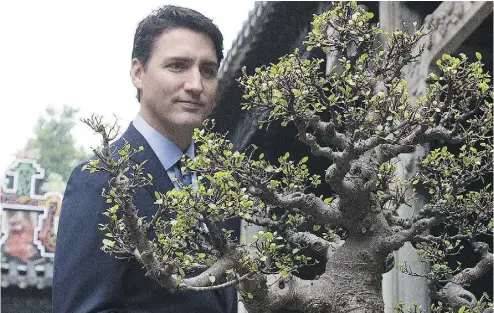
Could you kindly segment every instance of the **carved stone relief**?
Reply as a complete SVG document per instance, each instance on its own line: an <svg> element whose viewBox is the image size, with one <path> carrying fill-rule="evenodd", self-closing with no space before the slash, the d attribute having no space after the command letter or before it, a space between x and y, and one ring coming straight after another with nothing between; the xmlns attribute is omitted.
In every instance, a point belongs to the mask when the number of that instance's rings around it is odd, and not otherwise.
<svg viewBox="0 0 494 313"><path fill-rule="evenodd" d="M426 17L423 24L424 30L432 33L424 38L420 44L424 46L424 51L420 61L412 64L407 67L405 74L411 88L410 92L412 96L418 96L425 88L425 78L431 70L431 65L444 53L453 53L472 33L492 11L493 3L489 1L465 1L459 2L445 1L431 14Z"/></svg>

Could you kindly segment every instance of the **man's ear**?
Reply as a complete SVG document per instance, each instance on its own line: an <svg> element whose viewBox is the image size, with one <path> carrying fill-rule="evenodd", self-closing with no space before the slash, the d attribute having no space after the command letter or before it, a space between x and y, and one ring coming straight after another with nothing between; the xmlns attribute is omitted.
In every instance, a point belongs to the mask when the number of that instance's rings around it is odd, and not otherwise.
<svg viewBox="0 0 494 313"><path fill-rule="evenodd" d="M144 72L144 65L137 58L133 58L131 62L131 70L130 72L133 85L138 89L142 89L142 76Z"/></svg>

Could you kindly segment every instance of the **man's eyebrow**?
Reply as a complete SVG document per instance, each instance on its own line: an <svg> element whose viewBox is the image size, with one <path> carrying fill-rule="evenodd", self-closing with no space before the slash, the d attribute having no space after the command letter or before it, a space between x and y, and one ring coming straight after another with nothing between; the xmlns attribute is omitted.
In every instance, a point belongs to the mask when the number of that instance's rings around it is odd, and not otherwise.
<svg viewBox="0 0 494 313"><path fill-rule="evenodd" d="M193 61L192 58L185 57L181 57L177 56L178 57L169 57L164 60L167 62L191 62ZM206 60L201 62L202 65L213 66L218 67L218 65L217 61L213 60Z"/></svg>
<svg viewBox="0 0 494 313"><path fill-rule="evenodd" d="M165 61L170 62L191 62L192 60L191 58L183 57L169 57L165 58Z"/></svg>
<svg viewBox="0 0 494 313"><path fill-rule="evenodd" d="M216 61L208 60L204 60L206 61L202 62L201 61L202 65L211 66L217 67L219 66L217 62Z"/></svg>

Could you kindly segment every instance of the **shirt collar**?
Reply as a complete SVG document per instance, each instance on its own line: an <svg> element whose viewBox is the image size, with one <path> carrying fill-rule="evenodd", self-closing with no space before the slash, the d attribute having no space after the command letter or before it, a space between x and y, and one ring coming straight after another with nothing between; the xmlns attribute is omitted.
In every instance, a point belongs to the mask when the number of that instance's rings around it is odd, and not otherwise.
<svg viewBox="0 0 494 313"><path fill-rule="evenodd" d="M150 145L166 171L173 167L176 162L179 161L184 154L191 159L194 159L195 155L194 143L193 139L185 152L184 152L176 145L149 125L138 113L133 122L134 127L137 129Z"/></svg>

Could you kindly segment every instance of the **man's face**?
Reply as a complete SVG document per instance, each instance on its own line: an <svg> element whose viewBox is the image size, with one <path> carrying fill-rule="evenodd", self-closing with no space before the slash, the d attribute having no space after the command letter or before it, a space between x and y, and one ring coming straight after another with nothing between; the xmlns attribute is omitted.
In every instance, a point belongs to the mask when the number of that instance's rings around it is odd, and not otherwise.
<svg viewBox="0 0 494 313"><path fill-rule="evenodd" d="M140 114L151 126L167 137L171 132L184 131L189 133L196 127L200 126L212 110L214 106L217 86L217 74L218 64L213 42L209 36L184 28L172 28L164 31L157 39L152 50L146 68L137 60L133 59L131 72L134 85L141 91L141 107Z"/></svg>

